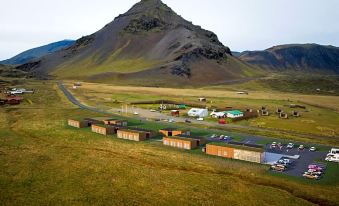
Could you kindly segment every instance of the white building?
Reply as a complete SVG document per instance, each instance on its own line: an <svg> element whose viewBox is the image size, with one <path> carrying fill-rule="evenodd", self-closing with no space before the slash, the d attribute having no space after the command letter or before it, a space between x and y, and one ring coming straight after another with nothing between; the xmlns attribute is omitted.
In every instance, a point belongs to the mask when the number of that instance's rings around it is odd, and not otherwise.
<svg viewBox="0 0 339 206"><path fill-rule="evenodd" d="M188 116L193 117L203 118L208 116L208 109L193 108L188 111Z"/></svg>
<svg viewBox="0 0 339 206"><path fill-rule="evenodd" d="M226 113L224 112L218 112L214 111L210 113L210 116L214 118L222 118L226 117Z"/></svg>
<svg viewBox="0 0 339 206"><path fill-rule="evenodd" d="M233 118L231 119L236 118L243 117L244 115L244 113L238 110L233 110L231 111L226 111L226 114L228 118Z"/></svg>

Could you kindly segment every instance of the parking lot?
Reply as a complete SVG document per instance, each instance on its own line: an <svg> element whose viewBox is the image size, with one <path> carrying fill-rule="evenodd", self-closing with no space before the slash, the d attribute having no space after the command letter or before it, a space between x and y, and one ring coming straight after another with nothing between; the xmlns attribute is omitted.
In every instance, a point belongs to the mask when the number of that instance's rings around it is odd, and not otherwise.
<svg viewBox="0 0 339 206"><path fill-rule="evenodd" d="M282 149L276 148L272 149L270 144L269 144L265 146L265 150L267 153L278 154L283 155L281 156L288 157L299 156L299 158L298 159L288 158L291 159L291 165L283 172L286 174L293 176L302 176L302 175L306 170L307 172L308 165L315 163L315 162L320 160L324 160L327 154L327 152L317 151L311 152L313 151L309 151L309 148L305 148L304 150L300 150L296 147L292 149L286 149L285 145Z"/></svg>
<svg viewBox="0 0 339 206"><path fill-rule="evenodd" d="M324 160L328 152L324 151L310 151L308 145L302 150L298 149L299 145L294 145L294 147L290 149L287 148L287 145L282 145L282 148L278 147L272 148L271 144L267 144L264 146L265 152L265 163L273 165L282 158L288 158L291 162L288 166L286 170L283 171L283 173L293 176L299 176L299 177L303 175L305 171L307 171L309 165L313 164L321 160ZM227 143L233 140L228 136L224 136L220 140L219 136L213 137L213 136L208 138L209 141L216 142L223 142ZM260 141L260 137L244 136L241 142L249 144L254 144L258 141Z"/></svg>

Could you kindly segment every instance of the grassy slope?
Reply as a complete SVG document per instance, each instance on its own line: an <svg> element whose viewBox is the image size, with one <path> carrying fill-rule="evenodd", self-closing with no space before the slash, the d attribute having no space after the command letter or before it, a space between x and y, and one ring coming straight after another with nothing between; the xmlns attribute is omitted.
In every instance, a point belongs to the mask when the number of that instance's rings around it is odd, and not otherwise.
<svg viewBox="0 0 339 206"><path fill-rule="evenodd" d="M77 130L65 126L65 119L69 117L94 116L98 115L77 109L70 105L65 98L55 92L55 86L37 84L28 86L38 88L38 93L26 96L34 103L25 103L20 106L1 108L0 123L0 163L3 167L0 171L0 202L4 205L99 205L126 204L163 205L190 205L194 204L223 205L227 202L232 205L292 205L312 205L301 197L317 203L335 205L338 201L337 192L339 188L338 182L334 182L330 185L315 185L297 182L284 178L267 175L266 167L253 164L210 157L160 146L158 142L133 143L126 141L109 138L91 133L87 130Z"/></svg>
<svg viewBox="0 0 339 206"><path fill-rule="evenodd" d="M100 56L97 54L93 54L85 59L79 60L75 59L72 61L66 62L57 68L52 74L57 76L61 78L69 78L71 77L80 79L82 78L104 73L108 72L125 73L129 73L141 71L149 69L153 66L157 65L160 62L146 60L140 56L139 58L135 57L131 58L127 57L121 58L119 56L124 48L125 48L129 45L129 41L127 43L113 53L103 61L100 61Z"/></svg>

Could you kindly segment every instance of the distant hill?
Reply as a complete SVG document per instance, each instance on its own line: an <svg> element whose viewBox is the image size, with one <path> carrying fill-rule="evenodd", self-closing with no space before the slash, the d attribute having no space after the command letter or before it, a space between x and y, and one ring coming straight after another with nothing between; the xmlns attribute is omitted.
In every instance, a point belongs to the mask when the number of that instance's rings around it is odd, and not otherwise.
<svg viewBox="0 0 339 206"><path fill-rule="evenodd" d="M191 23L178 15L170 8L159 0L141 0L127 12L118 16L113 21L97 32L77 40L74 45L64 50L58 51L32 62L19 66L19 69L39 75L50 75L60 78L79 79L102 82L122 82L131 84L152 85L212 84L252 77L258 74L260 70L254 69L249 65L232 56L230 49L222 44L218 39L217 35Z"/></svg>
<svg viewBox="0 0 339 206"><path fill-rule="evenodd" d="M27 63L32 60L60 50L68 47L72 45L75 41L71 40L63 40L46 45L31 49L23 52L9 59L2 61L0 61L1 64L18 65Z"/></svg>
<svg viewBox="0 0 339 206"><path fill-rule="evenodd" d="M4 65L0 64L0 77L17 77L15 78L29 77L29 75L25 72L21 70L15 69L13 66L9 65Z"/></svg>
<svg viewBox="0 0 339 206"><path fill-rule="evenodd" d="M314 44L293 44L289 45L282 45L273 47L263 51L247 51L240 54L239 58L244 61L251 64L275 70L284 70L288 69L305 71L313 70L322 72L339 73L339 48L332 46L325 46Z"/></svg>

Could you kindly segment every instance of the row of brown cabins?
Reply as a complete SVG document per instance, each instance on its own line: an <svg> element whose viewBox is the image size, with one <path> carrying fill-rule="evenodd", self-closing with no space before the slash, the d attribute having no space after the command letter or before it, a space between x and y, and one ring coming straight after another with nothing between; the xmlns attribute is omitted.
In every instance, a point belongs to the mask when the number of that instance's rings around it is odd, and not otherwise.
<svg viewBox="0 0 339 206"><path fill-rule="evenodd" d="M128 124L126 120L122 120L100 117L96 118L86 118L82 120L78 120L70 119L68 121L68 125L73 127L80 128L91 127L92 132L104 135L110 135L117 134L117 138L124 139L136 141L143 141L150 138L154 137L156 134L152 131L139 128L127 128L127 124Z"/></svg>
<svg viewBox="0 0 339 206"><path fill-rule="evenodd" d="M136 128L127 128L115 125L109 124L110 123L109 119L103 118L94 118L90 119L88 118L84 120L69 120L68 123L71 126L79 128L88 127L90 124L93 132L105 135L117 134L117 138L135 141L143 141L153 137L157 134L152 131ZM264 159L264 151L262 147L257 145L253 145L238 143L227 143L211 142L213 143L208 143L204 149L204 152L209 155L219 156L221 157L246 161L259 163L263 163ZM182 149L191 150L196 148L206 143L205 142L204 139L190 136L190 130L182 130L171 128L159 129L159 133L163 134L164 136L162 140L163 145L177 148ZM103 122L106 124L93 124L94 120Z"/></svg>

